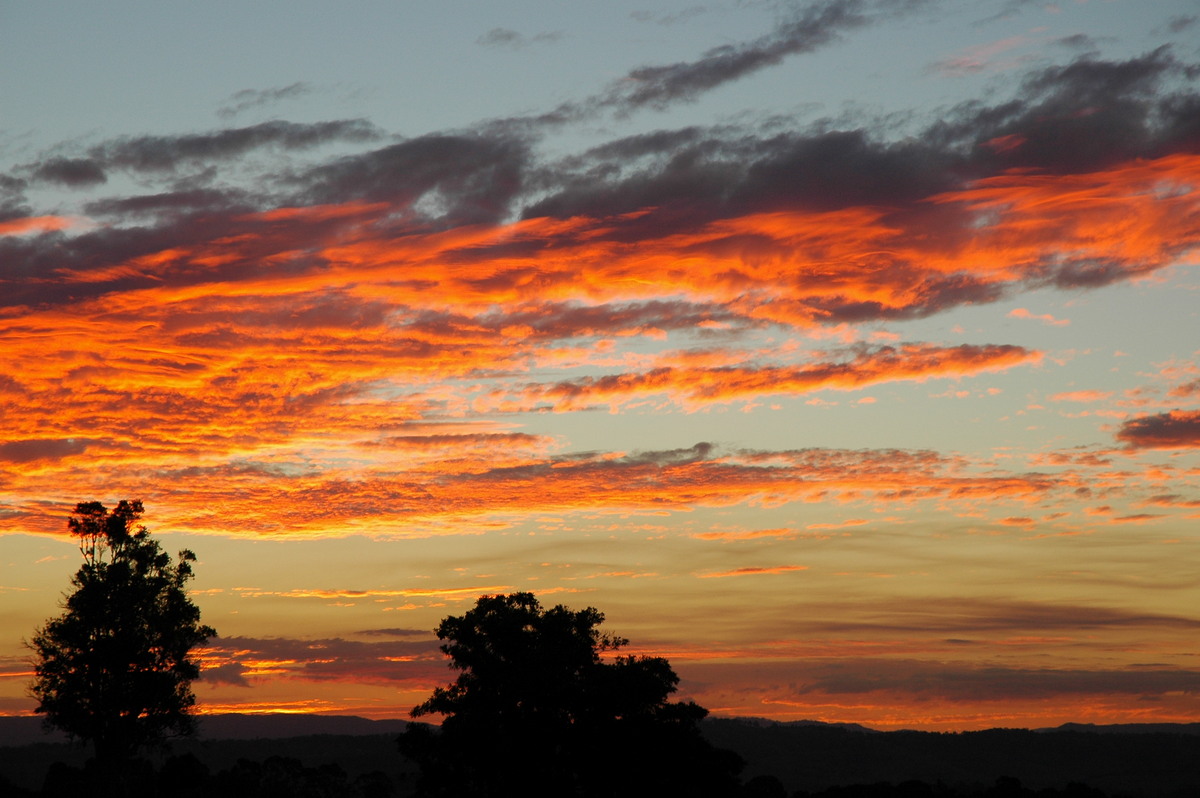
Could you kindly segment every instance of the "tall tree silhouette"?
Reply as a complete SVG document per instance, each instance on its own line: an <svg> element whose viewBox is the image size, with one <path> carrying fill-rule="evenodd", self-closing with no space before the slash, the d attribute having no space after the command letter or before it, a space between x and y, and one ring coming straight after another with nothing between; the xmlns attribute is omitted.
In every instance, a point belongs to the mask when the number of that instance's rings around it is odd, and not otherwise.
<svg viewBox="0 0 1200 798"><path fill-rule="evenodd" d="M655 795L723 796L735 794L741 761L734 753L713 749L701 735L698 723L708 712L695 703L667 701L680 681L664 657L601 656L619 649L629 641L599 632L604 615L591 607L576 612L560 605L545 611L532 593L481 597L466 615L446 617L437 630L444 652L459 675L453 684L435 689L430 698L412 710L412 716L444 715L440 731L415 723L400 737L400 749L422 766L421 796L644 796Z"/></svg>
<svg viewBox="0 0 1200 798"><path fill-rule="evenodd" d="M139 523L143 510L141 501L121 501L110 513L101 502L78 503L67 525L77 537L84 562L70 581L75 589L63 602L64 612L37 630L29 644L36 654L35 676L30 689L47 724L94 745L97 762L107 775L120 776L139 749L173 734L187 734L193 730L191 681L200 674L191 650L216 634L214 628L200 623L200 611L189 599L184 586L193 576L194 553L183 549L175 563Z"/></svg>

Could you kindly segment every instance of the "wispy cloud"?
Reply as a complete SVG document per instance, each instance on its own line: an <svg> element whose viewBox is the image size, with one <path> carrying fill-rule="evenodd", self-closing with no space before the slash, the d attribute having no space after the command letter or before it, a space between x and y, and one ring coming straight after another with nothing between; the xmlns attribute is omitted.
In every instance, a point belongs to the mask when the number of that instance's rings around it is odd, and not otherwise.
<svg viewBox="0 0 1200 798"><path fill-rule="evenodd" d="M497 27L478 37L476 43L484 47L520 50L532 45L553 43L561 39L563 35L562 31L542 32L527 36L510 29Z"/></svg>
<svg viewBox="0 0 1200 798"><path fill-rule="evenodd" d="M262 89L244 89L234 93L217 111L217 115L226 119L232 118L250 109L268 106L284 100L296 98L313 93L315 89L308 82L295 82L282 87Z"/></svg>
<svg viewBox="0 0 1200 798"><path fill-rule="evenodd" d="M772 575L807 570L809 566L789 565L781 566L749 566L723 571L696 574L700 578L724 578L731 577Z"/></svg>
<svg viewBox="0 0 1200 798"><path fill-rule="evenodd" d="M1013 318L1039 320L1050 326L1066 326L1070 324L1070 321L1066 319L1058 319L1050 314L1046 314L1036 315L1024 308L1015 308L1006 315Z"/></svg>

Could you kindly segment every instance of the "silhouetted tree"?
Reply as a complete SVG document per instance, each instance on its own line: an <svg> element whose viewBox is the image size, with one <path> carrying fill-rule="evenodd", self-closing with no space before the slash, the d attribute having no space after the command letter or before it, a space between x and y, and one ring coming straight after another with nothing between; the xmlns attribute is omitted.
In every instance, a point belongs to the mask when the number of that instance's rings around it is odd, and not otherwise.
<svg viewBox="0 0 1200 798"><path fill-rule="evenodd" d="M138 523L143 511L141 501L122 501L110 512L99 502L78 503L67 526L77 536L84 562L71 581L76 590L64 599L64 612L37 630L29 644L36 654L35 677L30 689L48 725L59 728L73 738L93 742L98 766L117 781L139 749L173 734L187 734L193 730L191 681L199 675L199 667L189 654L217 632L201 622L199 609L189 600L184 586L193 576L194 553L184 549L175 563Z"/></svg>
<svg viewBox="0 0 1200 798"><path fill-rule="evenodd" d="M679 681L665 658L618 656L606 660L600 655L620 649L628 641L598 631L605 616L592 607L577 612L560 605L545 611L532 593L481 597L466 615L446 617L436 631L452 667L460 672L454 684L435 689L429 699L412 710L413 718L437 713L445 716L440 731L415 723L400 738L401 750L422 766L419 794L429 796L720 796L736 794L741 759L732 753L715 749L701 736L698 723L708 712L693 702L668 702Z"/></svg>
<svg viewBox="0 0 1200 798"><path fill-rule="evenodd" d="M787 798L787 791L783 784L776 776L767 774L760 774L748 780L742 787L741 798Z"/></svg>

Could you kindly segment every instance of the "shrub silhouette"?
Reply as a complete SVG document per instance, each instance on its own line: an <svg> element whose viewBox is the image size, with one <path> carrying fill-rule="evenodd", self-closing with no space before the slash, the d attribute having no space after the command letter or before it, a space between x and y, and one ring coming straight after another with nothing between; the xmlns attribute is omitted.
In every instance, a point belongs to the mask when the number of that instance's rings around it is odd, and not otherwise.
<svg viewBox="0 0 1200 798"><path fill-rule="evenodd" d="M545 611L532 593L481 597L466 615L446 617L437 629L443 651L459 674L454 684L436 689L428 700L411 710L414 718L436 713L445 716L440 731L415 723L399 738L401 750L420 764L419 796L518 796L721 796L737 794L740 757L714 748L701 736L698 724L708 711L694 703L667 701L680 681L665 658L616 656L607 661L600 655L619 650L628 641L598 632L605 616L591 607L576 612L560 605Z"/></svg>

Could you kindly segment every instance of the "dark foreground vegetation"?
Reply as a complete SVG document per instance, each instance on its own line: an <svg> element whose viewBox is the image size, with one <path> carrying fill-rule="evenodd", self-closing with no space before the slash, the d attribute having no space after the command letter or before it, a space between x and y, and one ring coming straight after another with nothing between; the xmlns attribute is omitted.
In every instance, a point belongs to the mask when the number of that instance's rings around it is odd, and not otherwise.
<svg viewBox="0 0 1200 798"><path fill-rule="evenodd" d="M1107 735L1073 730L1048 734L1008 730L950 735L705 720L708 711L691 701L672 701L679 679L665 658L620 654L628 640L599 631L605 616L594 608L543 607L531 592L481 597L465 615L445 617L436 632L455 678L412 710L412 717L439 716L440 726L411 722L400 733L370 737L324 736L271 741L167 741L194 733L192 681L200 674L193 650L215 635L185 591L195 556L185 549L174 562L140 524L142 503L124 500L111 511L99 502L79 503L67 523L84 557L60 616L51 619L33 635L35 709L52 726L83 745L72 749L47 745L0 749L0 797L89 798L656 798L751 798L903 796L907 798L1171 796L1200 796L1200 734Z"/></svg>
<svg viewBox="0 0 1200 798"><path fill-rule="evenodd" d="M700 724L708 742L735 752L747 762L734 796L751 798L1003 798L1014 795L1023 798L1194 798L1200 795L1200 734L1163 731L1142 734L1053 731L996 730L970 733L872 732L817 725L772 724L715 718ZM318 734L272 739L197 739L172 741L169 751L156 752L138 768L141 776L131 795L149 798L229 796L233 798L407 798L415 794L420 768L397 753L395 733L379 734ZM25 798L96 795L86 749L62 743L0 747L0 797ZM667 788L663 798L690 798L690 793ZM271 734L273 730L254 726L252 733Z"/></svg>

